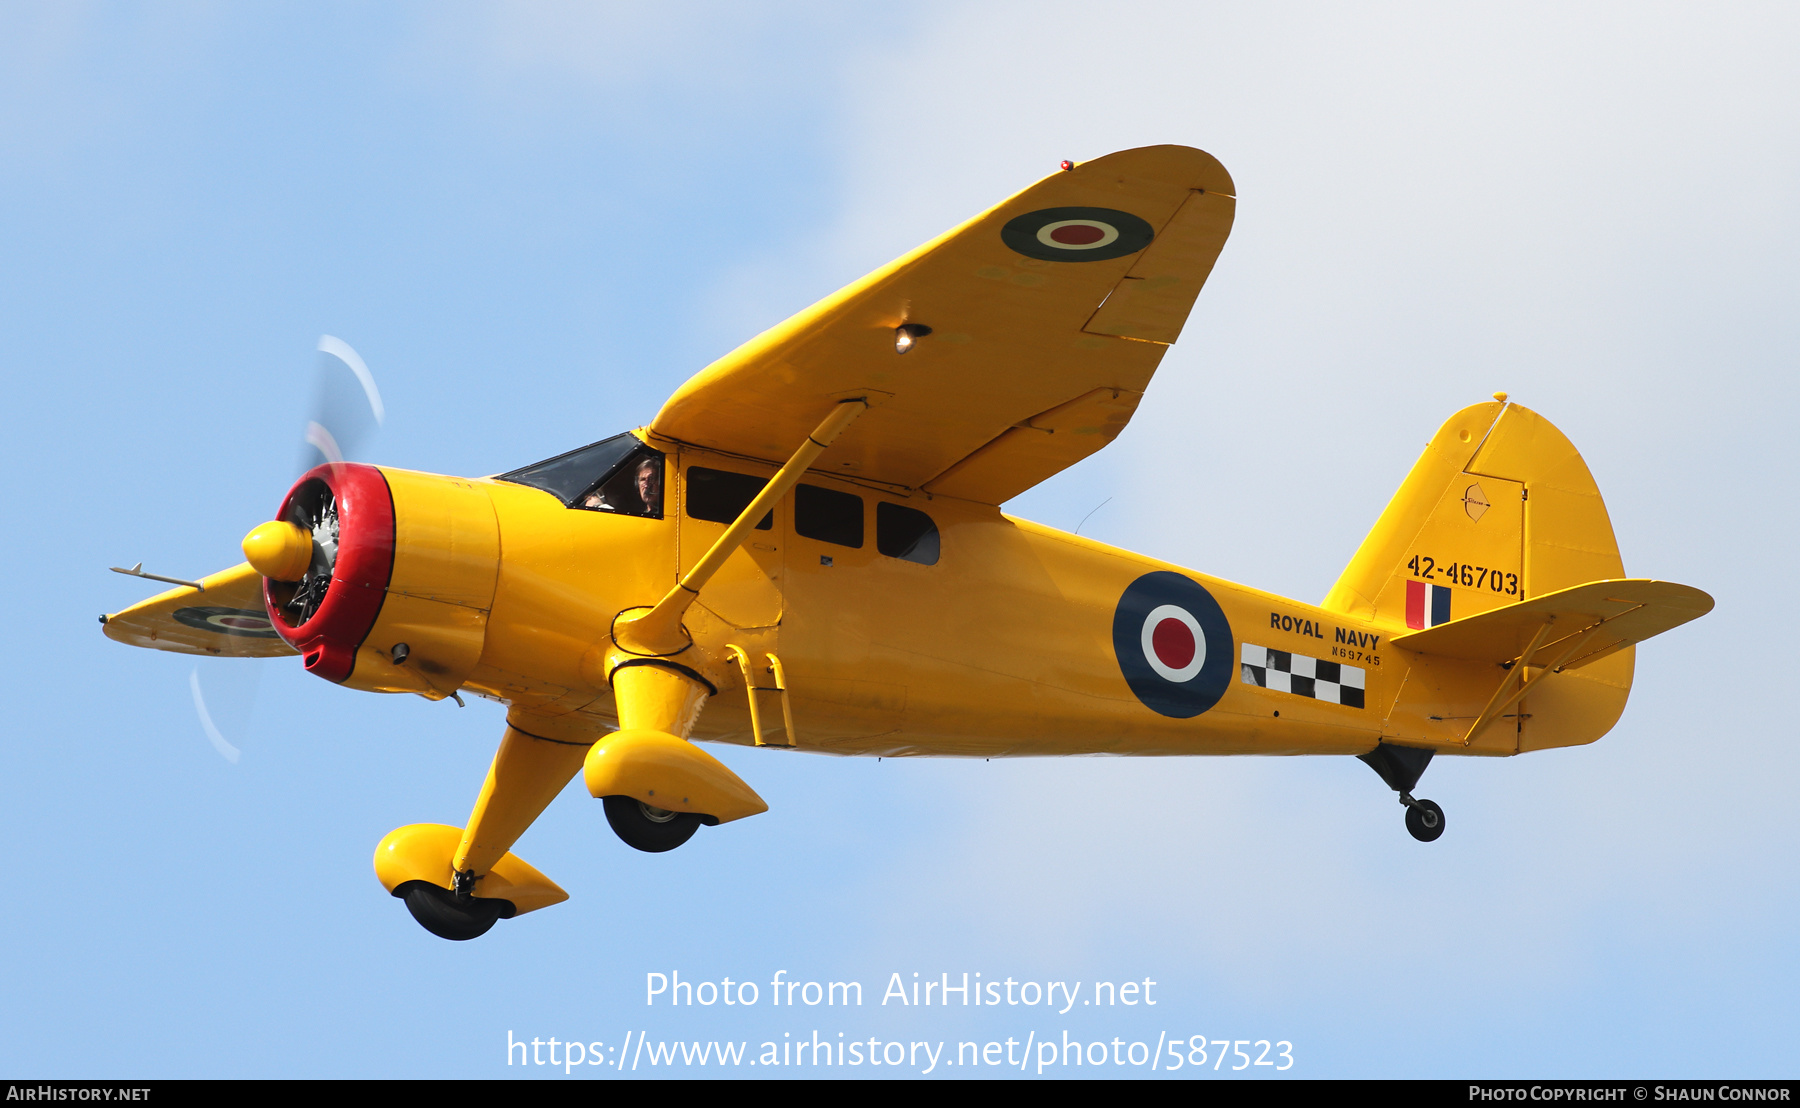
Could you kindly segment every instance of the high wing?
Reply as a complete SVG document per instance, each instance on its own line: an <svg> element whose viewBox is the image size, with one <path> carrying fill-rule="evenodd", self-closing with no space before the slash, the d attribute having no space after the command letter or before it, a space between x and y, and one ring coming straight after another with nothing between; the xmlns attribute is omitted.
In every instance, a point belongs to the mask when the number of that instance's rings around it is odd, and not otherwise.
<svg viewBox="0 0 1800 1108"><path fill-rule="evenodd" d="M1119 152L1054 174L758 336L695 375L670 398L649 428L658 436L776 463L788 456L837 400L867 396L872 406L838 441L816 467L857 479L997 505L1105 446L1128 422L1168 344L1174 342L1230 231L1235 209L1235 186L1217 159L1191 147L1157 146ZM930 328L905 354L896 352L897 327Z"/></svg>
<svg viewBox="0 0 1800 1108"><path fill-rule="evenodd" d="M172 589L102 619L106 636L129 645L207 656L274 657L298 653L276 635L263 603L263 578L247 563L199 579L204 591L184 586Z"/></svg>

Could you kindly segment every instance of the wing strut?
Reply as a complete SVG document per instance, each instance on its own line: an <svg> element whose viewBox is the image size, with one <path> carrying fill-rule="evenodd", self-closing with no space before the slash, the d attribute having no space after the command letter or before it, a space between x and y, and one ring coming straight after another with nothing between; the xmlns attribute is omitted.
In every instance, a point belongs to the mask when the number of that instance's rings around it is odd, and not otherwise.
<svg viewBox="0 0 1800 1108"><path fill-rule="evenodd" d="M640 616L620 618L614 629L615 642L632 653L660 657L684 650L689 641L681 626L681 619L700 590L750 534L756 522L792 489L810 466L844 429L868 408L867 400L860 398L841 401L695 565L652 609Z"/></svg>

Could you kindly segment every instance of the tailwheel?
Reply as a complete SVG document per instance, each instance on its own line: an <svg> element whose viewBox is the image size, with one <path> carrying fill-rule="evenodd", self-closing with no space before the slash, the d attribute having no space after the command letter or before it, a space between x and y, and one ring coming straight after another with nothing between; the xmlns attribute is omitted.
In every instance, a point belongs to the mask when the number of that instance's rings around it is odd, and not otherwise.
<svg viewBox="0 0 1800 1108"><path fill-rule="evenodd" d="M1421 842L1433 842L1443 834L1446 819L1441 807L1431 800L1415 800L1408 796L1401 801L1406 805L1405 824L1410 834Z"/></svg>
<svg viewBox="0 0 1800 1108"><path fill-rule="evenodd" d="M1431 800L1416 800L1410 793L1433 758L1433 751L1380 743L1371 752L1356 756L1380 775L1385 783L1397 793L1399 802L1406 808L1405 824L1412 837L1423 842L1433 842L1443 834L1445 820L1442 809Z"/></svg>
<svg viewBox="0 0 1800 1108"><path fill-rule="evenodd" d="M613 830L626 844L641 851L657 853L675 849L690 839L706 817L692 813L678 813L650 806L630 796L610 795L603 798L604 812Z"/></svg>
<svg viewBox="0 0 1800 1108"><path fill-rule="evenodd" d="M511 918L515 913L515 907L510 901L462 896L425 881L404 882L393 890L393 895L402 899L417 922L429 932L441 938L454 941L464 941L476 938L486 933L498 919Z"/></svg>

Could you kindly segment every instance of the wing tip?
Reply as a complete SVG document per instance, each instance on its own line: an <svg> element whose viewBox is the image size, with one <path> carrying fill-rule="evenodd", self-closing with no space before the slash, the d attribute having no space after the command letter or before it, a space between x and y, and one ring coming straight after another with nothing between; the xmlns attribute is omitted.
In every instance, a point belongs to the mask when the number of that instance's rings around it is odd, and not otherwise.
<svg viewBox="0 0 1800 1108"><path fill-rule="evenodd" d="M1130 172L1165 180L1188 188L1219 193L1236 198L1236 188L1230 173L1214 155L1199 148L1178 144L1161 144L1121 150L1074 164L1074 171L1130 167Z"/></svg>

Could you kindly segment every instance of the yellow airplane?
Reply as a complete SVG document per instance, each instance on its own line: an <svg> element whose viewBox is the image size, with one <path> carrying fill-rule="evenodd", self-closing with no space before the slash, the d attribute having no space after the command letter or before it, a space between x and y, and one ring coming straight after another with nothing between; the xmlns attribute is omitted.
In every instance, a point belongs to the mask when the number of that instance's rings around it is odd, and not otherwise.
<svg viewBox="0 0 1800 1108"><path fill-rule="evenodd" d="M754 790L691 739L861 756L1349 754L1365 760L1399 796L1411 834L1429 842L1445 827L1440 807L1411 793L1434 753L1495 756L1595 742L1620 719L1633 678L1634 644L1708 612L1712 598L1684 585L1625 577L1608 514L1583 458L1555 426L1502 394L1454 413L1436 434L1322 604L1293 601L1008 516L997 506L1105 446L1127 423L1209 274L1233 224L1236 190L1223 166L1201 150L1163 146L1123 151L1059 171L742 345L683 384L649 425L501 475L469 479L343 462L308 471L243 543L247 562L101 618L109 638L193 654L301 655L307 671L352 688L444 699L468 691L506 704L507 728L465 828L420 823L391 832L376 849L376 875L432 934L462 940L568 895L509 849L577 771L622 840L643 851L672 850L697 831L767 810Z"/></svg>

